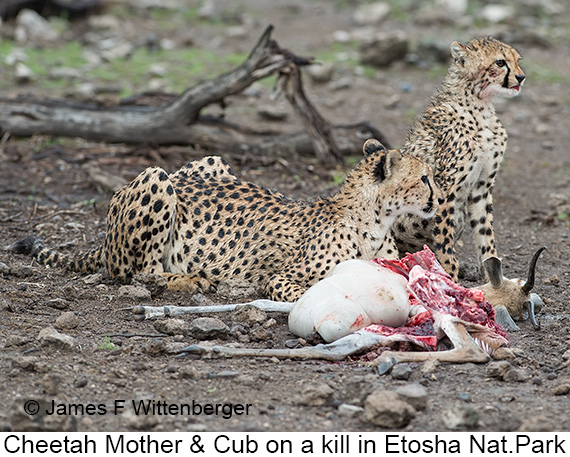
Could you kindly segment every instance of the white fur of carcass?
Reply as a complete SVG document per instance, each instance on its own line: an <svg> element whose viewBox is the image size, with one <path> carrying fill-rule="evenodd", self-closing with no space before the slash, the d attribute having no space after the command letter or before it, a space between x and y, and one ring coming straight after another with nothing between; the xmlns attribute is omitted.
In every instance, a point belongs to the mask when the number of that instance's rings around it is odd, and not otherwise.
<svg viewBox="0 0 570 457"><path fill-rule="evenodd" d="M295 335L305 338L316 331L328 343L373 324L381 324L392 327L402 326L409 316L410 306L406 278L370 261L356 259L342 262L334 268L329 276L312 286L295 304L289 315L289 328Z"/></svg>

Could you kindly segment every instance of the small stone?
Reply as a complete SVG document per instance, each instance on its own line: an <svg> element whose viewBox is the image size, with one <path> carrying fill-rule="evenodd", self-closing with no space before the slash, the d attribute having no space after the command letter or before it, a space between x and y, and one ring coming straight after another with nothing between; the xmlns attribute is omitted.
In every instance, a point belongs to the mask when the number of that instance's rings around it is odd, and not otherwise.
<svg viewBox="0 0 570 457"><path fill-rule="evenodd" d="M524 419L517 432L521 433L532 432L552 432L559 429L559 421L554 422L542 415L532 414L528 414Z"/></svg>
<svg viewBox="0 0 570 457"><path fill-rule="evenodd" d="M52 373L47 373L42 379L42 383L45 393L51 396L53 396L57 394L61 385L63 381L61 377L57 375Z"/></svg>
<svg viewBox="0 0 570 457"><path fill-rule="evenodd" d="M254 341L268 341L272 339L273 337L273 332L270 330L262 326L256 326L250 330L249 334L248 334L250 338Z"/></svg>
<svg viewBox="0 0 570 457"><path fill-rule="evenodd" d="M71 336L59 333L55 328L51 327L47 327L40 331L37 338L43 346L48 346L64 350L72 350L75 346L75 339Z"/></svg>
<svg viewBox="0 0 570 457"><path fill-rule="evenodd" d="M330 403L334 391L327 383L322 383L316 385L310 384L303 386L296 399L296 404L311 406L321 406Z"/></svg>
<svg viewBox="0 0 570 457"><path fill-rule="evenodd" d="M189 335L197 339L201 340L224 339L229 335L230 331L229 327L224 322L217 318L203 317L192 320L187 331Z"/></svg>
<svg viewBox="0 0 570 457"><path fill-rule="evenodd" d="M316 83L325 83L331 80L336 66L332 63L321 63L311 65L307 68L307 72L312 81Z"/></svg>
<svg viewBox="0 0 570 457"><path fill-rule="evenodd" d="M8 265L3 262L0 262L0 274L3 275L8 275L11 273L11 269Z"/></svg>
<svg viewBox="0 0 570 457"><path fill-rule="evenodd" d="M339 415L339 416L346 417L353 417L361 414L364 412L364 408L355 405L342 403L338 406L337 411Z"/></svg>
<svg viewBox="0 0 570 457"><path fill-rule="evenodd" d="M513 9L510 5L488 4L481 8L479 15L481 18L491 23L497 23L502 22L511 17L514 13Z"/></svg>
<svg viewBox="0 0 570 457"><path fill-rule="evenodd" d="M28 9L22 9L16 18L16 24L15 37L17 42L30 42L40 44L50 41L55 41L58 37L58 33L48 20L47 20L35 11Z"/></svg>
<svg viewBox="0 0 570 457"><path fill-rule="evenodd" d="M415 417L416 411L412 405L402 400L396 392L381 390L376 390L366 397L364 409L366 419L379 427L388 428L403 428Z"/></svg>
<svg viewBox="0 0 570 457"><path fill-rule="evenodd" d="M161 333L172 336L177 335L186 335L188 331L189 325L187 321L180 319L170 318L172 319L164 319L155 321L153 325L156 330Z"/></svg>
<svg viewBox="0 0 570 457"><path fill-rule="evenodd" d="M18 62L15 67L14 73L17 83L22 84L30 82L34 79L34 74L32 70L24 64L20 62Z"/></svg>
<svg viewBox="0 0 570 457"><path fill-rule="evenodd" d="M513 366L507 361L504 360L500 361L494 361L489 363L484 374L488 377L503 379L505 375L510 369Z"/></svg>
<svg viewBox="0 0 570 457"><path fill-rule="evenodd" d="M479 416L476 410L471 406L463 402L456 402L455 404L444 412L442 417L445 425L449 430L470 430L475 428L479 420Z"/></svg>
<svg viewBox="0 0 570 457"><path fill-rule="evenodd" d="M54 327L57 329L73 329L78 327L79 323L79 319L74 312L69 311L62 314L55 320Z"/></svg>
<svg viewBox="0 0 570 457"><path fill-rule="evenodd" d="M391 32L377 34L373 40L361 43L359 50L360 54L360 59L362 63L378 67L384 67L388 66L394 62L399 60L403 60L409 51L409 37L404 31L397 30Z"/></svg>
<svg viewBox="0 0 570 457"><path fill-rule="evenodd" d="M570 382L565 382L556 386L552 389L552 393L557 396L559 396L566 395L570 393Z"/></svg>
<svg viewBox="0 0 570 457"><path fill-rule="evenodd" d="M130 299L137 301L147 301L151 299L151 292L144 287L140 286L124 285L119 288L118 293L118 297Z"/></svg>
<svg viewBox="0 0 570 457"><path fill-rule="evenodd" d="M151 274L146 273L142 274L138 274L133 277L132 285L137 286L143 287L148 290L153 298L158 296L162 294L167 288L167 283L166 279L162 276L157 274Z"/></svg>
<svg viewBox="0 0 570 457"><path fill-rule="evenodd" d="M235 378L241 375L241 372L234 370L226 370L216 373L216 377L221 378Z"/></svg>
<svg viewBox="0 0 570 457"><path fill-rule="evenodd" d="M64 299L62 298L57 298L55 299L50 300L46 303L51 307L60 310L64 310L69 309L70 305L70 303Z"/></svg>
<svg viewBox="0 0 570 457"><path fill-rule="evenodd" d="M265 322L267 318L267 313L263 310L255 306L251 305L245 305L239 307L231 313L231 319L234 321L251 326L255 324L261 324Z"/></svg>
<svg viewBox="0 0 570 457"><path fill-rule="evenodd" d="M401 363L396 365L392 368L391 373L392 378L400 380L407 380L411 377L412 370L409 364L403 363Z"/></svg>
<svg viewBox="0 0 570 457"><path fill-rule="evenodd" d="M356 8L353 14L352 18L356 25L377 25L386 19L390 12L391 8L388 3L380 2L375 2L377 3L364 4Z"/></svg>
<svg viewBox="0 0 570 457"><path fill-rule="evenodd" d="M397 388L395 391L401 398L403 400L410 404L418 411L422 411L427 407L428 395L427 389L419 383L411 383Z"/></svg>
<svg viewBox="0 0 570 457"><path fill-rule="evenodd" d="M191 365L187 364L188 365L182 365L178 370L178 372L181 378L186 379L198 379L202 377L204 373L198 370L198 369Z"/></svg>
<svg viewBox="0 0 570 457"><path fill-rule="evenodd" d="M271 121L282 121L287 119L288 115L287 111L279 108L272 105L266 105L260 106L257 110L257 114L263 119Z"/></svg>

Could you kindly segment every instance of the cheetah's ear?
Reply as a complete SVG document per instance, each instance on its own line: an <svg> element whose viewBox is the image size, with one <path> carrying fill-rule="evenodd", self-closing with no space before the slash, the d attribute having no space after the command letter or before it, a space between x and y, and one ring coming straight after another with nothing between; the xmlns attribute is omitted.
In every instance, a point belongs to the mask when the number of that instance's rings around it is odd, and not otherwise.
<svg viewBox="0 0 570 457"><path fill-rule="evenodd" d="M468 50L466 46L457 41L453 41L450 46L451 55L453 59L457 62L461 64L463 64L468 54Z"/></svg>
<svg viewBox="0 0 570 457"><path fill-rule="evenodd" d="M366 141L363 146L363 152L365 156L368 156L376 152L381 151L385 151L386 149L383 144L380 143L377 139L371 138Z"/></svg>
<svg viewBox="0 0 570 457"><path fill-rule="evenodd" d="M394 169L397 165L401 159L401 154L399 150L392 150L387 153L381 156L378 161L374 170L374 175L376 182L380 183L392 174Z"/></svg>

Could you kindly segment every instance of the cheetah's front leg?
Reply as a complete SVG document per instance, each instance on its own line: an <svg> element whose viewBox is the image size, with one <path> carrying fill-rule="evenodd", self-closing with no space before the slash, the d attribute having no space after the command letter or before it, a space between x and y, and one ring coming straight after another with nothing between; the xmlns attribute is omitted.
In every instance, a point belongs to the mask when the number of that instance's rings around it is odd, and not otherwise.
<svg viewBox="0 0 570 457"><path fill-rule="evenodd" d="M476 195L472 195L469 199L468 204L469 217L470 225L472 229L474 242L478 255L481 271L485 278L483 279L488 280L483 264L484 260L489 257L497 257L497 254L493 224L493 209L492 196L490 190Z"/></svg>
<svg viewBox="0 0 570 457"><path fill-rule="evenodd" d="M294 273L290 271L285 271L282 273L273 275L264 287L264 292L266 296L275 301L296 302L303 294L307 289L294 280Z"/></svg>
<svg viewBox="0 0 570 457"><path fill-rule="evenodd" d="M433 238L434 236L434 249L438 260L448 274L450 274L454 281L458 281L458 263L455 250L455 220L453 216L455 213L455 207L452 202L447 201L440 206L434 217Z"/></svg>

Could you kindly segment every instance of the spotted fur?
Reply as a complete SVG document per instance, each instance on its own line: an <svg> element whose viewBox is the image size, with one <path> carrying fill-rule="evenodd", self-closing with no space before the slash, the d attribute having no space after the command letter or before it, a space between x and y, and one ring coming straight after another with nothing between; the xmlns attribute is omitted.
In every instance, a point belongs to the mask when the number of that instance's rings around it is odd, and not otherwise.
<svg viewBox="0 0 570 457"><path fill-rule="evenodd" d="M309 287L323 277L339 262L353 258L371 259L377 257L387 232L398 215L412 213L420 218L433 217L440 195L430 167L413 156L402 156L399 151L385 151L376 140L368 140L364 147L365 156L348 175L340 190L333 196L312 201L294 200L272 190L238 179L227 164L220 157L208 157L189 164L171 175L159 168L149 168L111 198L108 213L108 229L104 244L87 253L68 257L46 248L38 239L29 238L14 247L14 251L33 254L40 263L64 267L88 273L102 268L119 281L127 281L136 273L156 273L165 277L170 288L193 291L207 290L230 278L240 278L261 286L269 297L279 300L294 301Z"/></svg>
<svg viewBox="0 0 570 457"><path fill-rule="evenodd" d="M444 194L444 201L431 222L412 217L401 217L396 221L392 235L384 249L399 249L400 253L418 251L425 243L429 244L446 270L457 280L458 264L456 257L455 243L462 233L466 224L470 225L481 263L485 258L497 255L493 223L493 211L492 190L507 144L507 133L496 115L492 101L498 96L517 96L526 77L519 65L520 54L510 46L491 37L475 38L465 46L456 41L451 44L452 61L441 88L434 96L422 116L412 125L402 150L403 154L418 157L433 167L436 180Z"/></svg>

